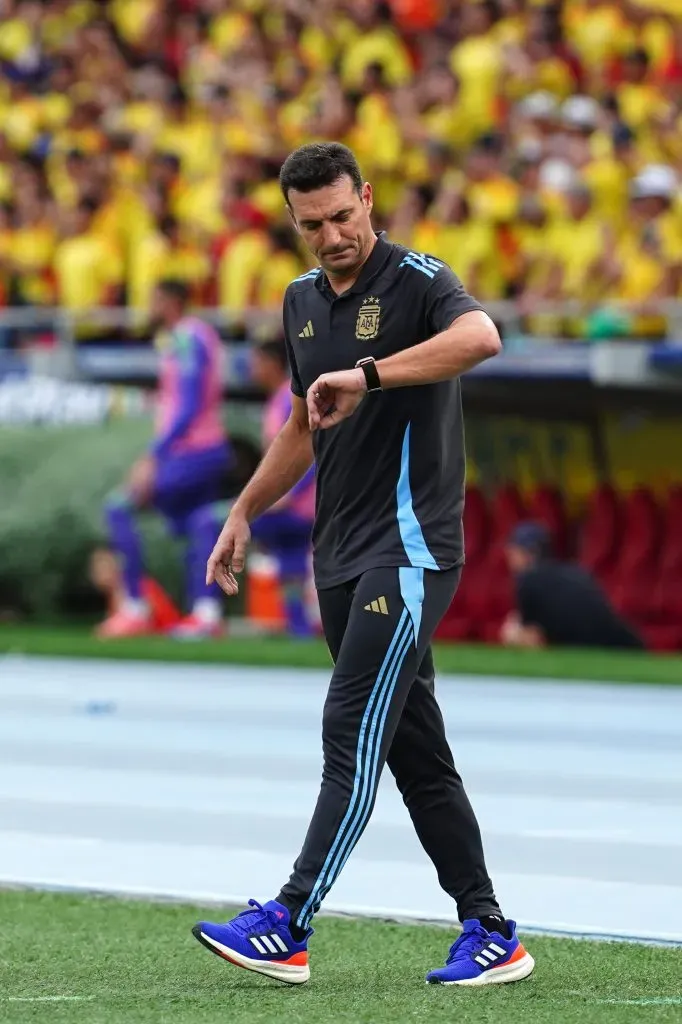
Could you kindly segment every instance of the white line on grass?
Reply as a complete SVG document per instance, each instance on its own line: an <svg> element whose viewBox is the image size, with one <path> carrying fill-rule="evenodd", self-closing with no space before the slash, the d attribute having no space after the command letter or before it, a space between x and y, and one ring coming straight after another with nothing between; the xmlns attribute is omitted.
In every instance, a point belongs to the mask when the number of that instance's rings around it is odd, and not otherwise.
<svg viewBox="0 0 682 1024"><path fill-rule="evenodd" d="M570 991L568 995L582 998L591 1003L606 1005L629 1005L636 1006L659 1005L682 1005L682 996L673 996L669 997L661 996L642 997L629 999L609 998L596 999L590 994L578 991Z"/></svg>
<svg viewBox="0 0 682 1024"><path fill-rule="evenodd" d="M647 1006L650 1005L682 1005L682 997L652 997L648 998L624 999L599 999L594 1001L600 1004L617 1005Z"/></svg>
<svg viewBox="0 0 682 1024"><path fill-rule="evenodd" d="M15 1003L18 1002L63 1002L90 1001L94 1000L95 996L51 995L44 996L8 997L7 1002Z"/></svg>

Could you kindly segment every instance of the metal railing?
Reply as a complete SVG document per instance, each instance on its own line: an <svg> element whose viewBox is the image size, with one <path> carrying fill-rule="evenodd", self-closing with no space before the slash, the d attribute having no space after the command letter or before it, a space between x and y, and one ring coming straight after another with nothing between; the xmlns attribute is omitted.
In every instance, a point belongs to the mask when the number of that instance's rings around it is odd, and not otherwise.
<svg viewBox="0 0 682 1024"><path fill-rule="evenodd" d="M100 307L77 313L58 307L10 307L0 310L0 356L17 347L16 342L46 334L50 335L51 347L31 346L27 358L33 369L40 370L42 365L64 376L78 376L78 357L79 343L98 336L143 345L148 343L150 336L148 316L142 311L129 307ZM538 346L559 343L563 340L560 334L540 334L529 328L529 319L553 318L558 322L588 316L596 308L580 302L538 302L530 313L511 300L484 303L490 314L501 326L506 339L524 338ZM256 341L267 332L276 331L281 325L281 308L271 309L254 308L239 312L213 306L192 311L214 325L235 343ZM682 340L682 300L666 300L656 306L655 313L665 321L667 338ZM616 314L633 312L627 304L607 303L608 308Z"/></svg>

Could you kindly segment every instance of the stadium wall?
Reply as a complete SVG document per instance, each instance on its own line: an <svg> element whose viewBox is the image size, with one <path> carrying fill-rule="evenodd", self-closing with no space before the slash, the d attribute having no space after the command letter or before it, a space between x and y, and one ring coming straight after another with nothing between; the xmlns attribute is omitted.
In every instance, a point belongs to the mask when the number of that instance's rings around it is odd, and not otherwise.
<svg viewBox="0 0 682 1024"><path fill-rule="evenodd" d="M0 503L0 613L4 610L42 620L64 615L97 615L100 609L97 596L87 582L88 555L104 538L101 510L104 497L123 480L134 459L144 450L152 427L145 416L84 425L5 426L0 433L0 477L3 499ZM579 515L588 493L605 477L624 492L641 483L662 494L672 483L682 483L682 466L678 458L682 419L605 416L600 423L599 443L595 444L593 424L576 422L539 422L518 417L467 417L469 480L487 491L512 480L525 492L543 482L561 487L573 515ZM162 522L152 516L142 518L149 570L176 598L182 593L182 560L180 546L165 533ZM231 602L229 611L240 610Z"/></svg>

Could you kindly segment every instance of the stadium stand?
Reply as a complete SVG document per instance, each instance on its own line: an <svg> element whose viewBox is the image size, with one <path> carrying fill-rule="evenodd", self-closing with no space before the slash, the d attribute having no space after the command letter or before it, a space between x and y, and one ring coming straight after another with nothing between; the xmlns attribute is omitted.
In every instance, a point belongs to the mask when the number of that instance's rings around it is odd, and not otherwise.
<svg viewBox="0 0 682 1024"><path fill-rule="evenodd" d="M255 340L242 322L250 310L278 310L286 285L309 265L284 210L276 177L290 149L313 139L338 138L353 147L376 190L375 222L395 240L448 260L474 294L489 304L509 303L523 331L549 339L674 338L682 297L682 28L679 0L87 0L0 0L0 309L38 318L53 309L80 316L96 307L112 313L111 325L143 323L155 281L173 275L189 282L196 304L211 309L241 322L237 340ZM606 482L589 497L578 521L557 488L538 484L529 491L469 487L465 515L469 569L440 633L451 638L495 639L514 598L502 548L512 526L524 516L548 524L558 556L578 558L656 648L682 647L682 491L620 493ZM0 349L17 347L21 331L1 324ZM658 359L680 358L680 346L661 345Z"/></svg>
<svg viewBox="0 0 682 1024"><path fill-rule="evenodd" d="M71 310L125 303L144 312L154 280L170 274L188 279L198 302L239 310L278 305L287 282L306 265L282 209L276 174L288 149L312 139L334 137L350 143L377 189L377 222L397 239L450 261L473 291L486 300L514 299L538 331L599 338L604 331L661 336L667 328L656 302L682 296L682 203L677 174L682 156L682 27L676 0L568 0L542 3L535 0L314 0L50 0L1 0L0 42L0 299L6 306L59 305ZM541 311L541 303L578 300L581 307L569 316Z"/></svg>

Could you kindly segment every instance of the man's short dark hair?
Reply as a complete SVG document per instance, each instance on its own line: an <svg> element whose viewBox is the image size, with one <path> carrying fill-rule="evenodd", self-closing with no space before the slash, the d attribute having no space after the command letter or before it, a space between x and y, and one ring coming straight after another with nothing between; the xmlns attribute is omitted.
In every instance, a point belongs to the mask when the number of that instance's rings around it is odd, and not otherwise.
<svg viewBox="0 0 682 1024"><path fill-rule="evenodd" d="M101 204L96 196L92 195L85 195L80 198L77 205L78 210L83 213L93 216L99 209Z"/></svg>
<svg viewBox="0 0 682 1024"><path fill-rule="evenodd" d="M280 187L288 204L290 189L306 193L334 184L342 177L349 176L356 191L361 195L363 179L356 157L349 148L338 142L306 144L290 154L280 171Z"/></svg>
<svg viewBox="0 0 682 1024"><path fill-rule="evenodd" d="M625 53L624 58L625 62L631 62L639 65L642 67L648 67L650 61L648 53L646 49L642 47L634 47Z"/></svg>
<svg viewBox="0 0 682 1024"><path fill-rule="evenodd" d="M165 214L161 216L158 225L159 231L168 238L170 238L179 230L179 221L171 214Z"/></svg>
<svg viewBox="0 0 682 1024"><path fill-rule="evenodd" d="M261 354L277 363L280 368L284 371L288 371L288 361L285 343L283 339L278 338L265 341L257 345L257 349Z"/></svg>
<svg viewBox="0 0 682 1024"><path fill-rule="evenodd" d="M188 304L190 296L190 288L188 283L178 278L164 278L156 284L157 289L167 296L174 298L183 308Z"/></svg>
<svg viewBox="0 0 682 1024"><path fill-rule="evenodd" d="M524 550L538 559L542 559L550 557L552 553L552 544L551 535L546 525L536 521L521 521L515 526L510 535L508 543Z"/></svg>
<svg viewBox="0 0 682 1024"><path fill-rule="evenodd" d="M175 173L179 173L181 166L181 161L179 157L176 153L168 152L159 152L152 157L152 161L157 164L167 166L173 169Z"/></svg>

